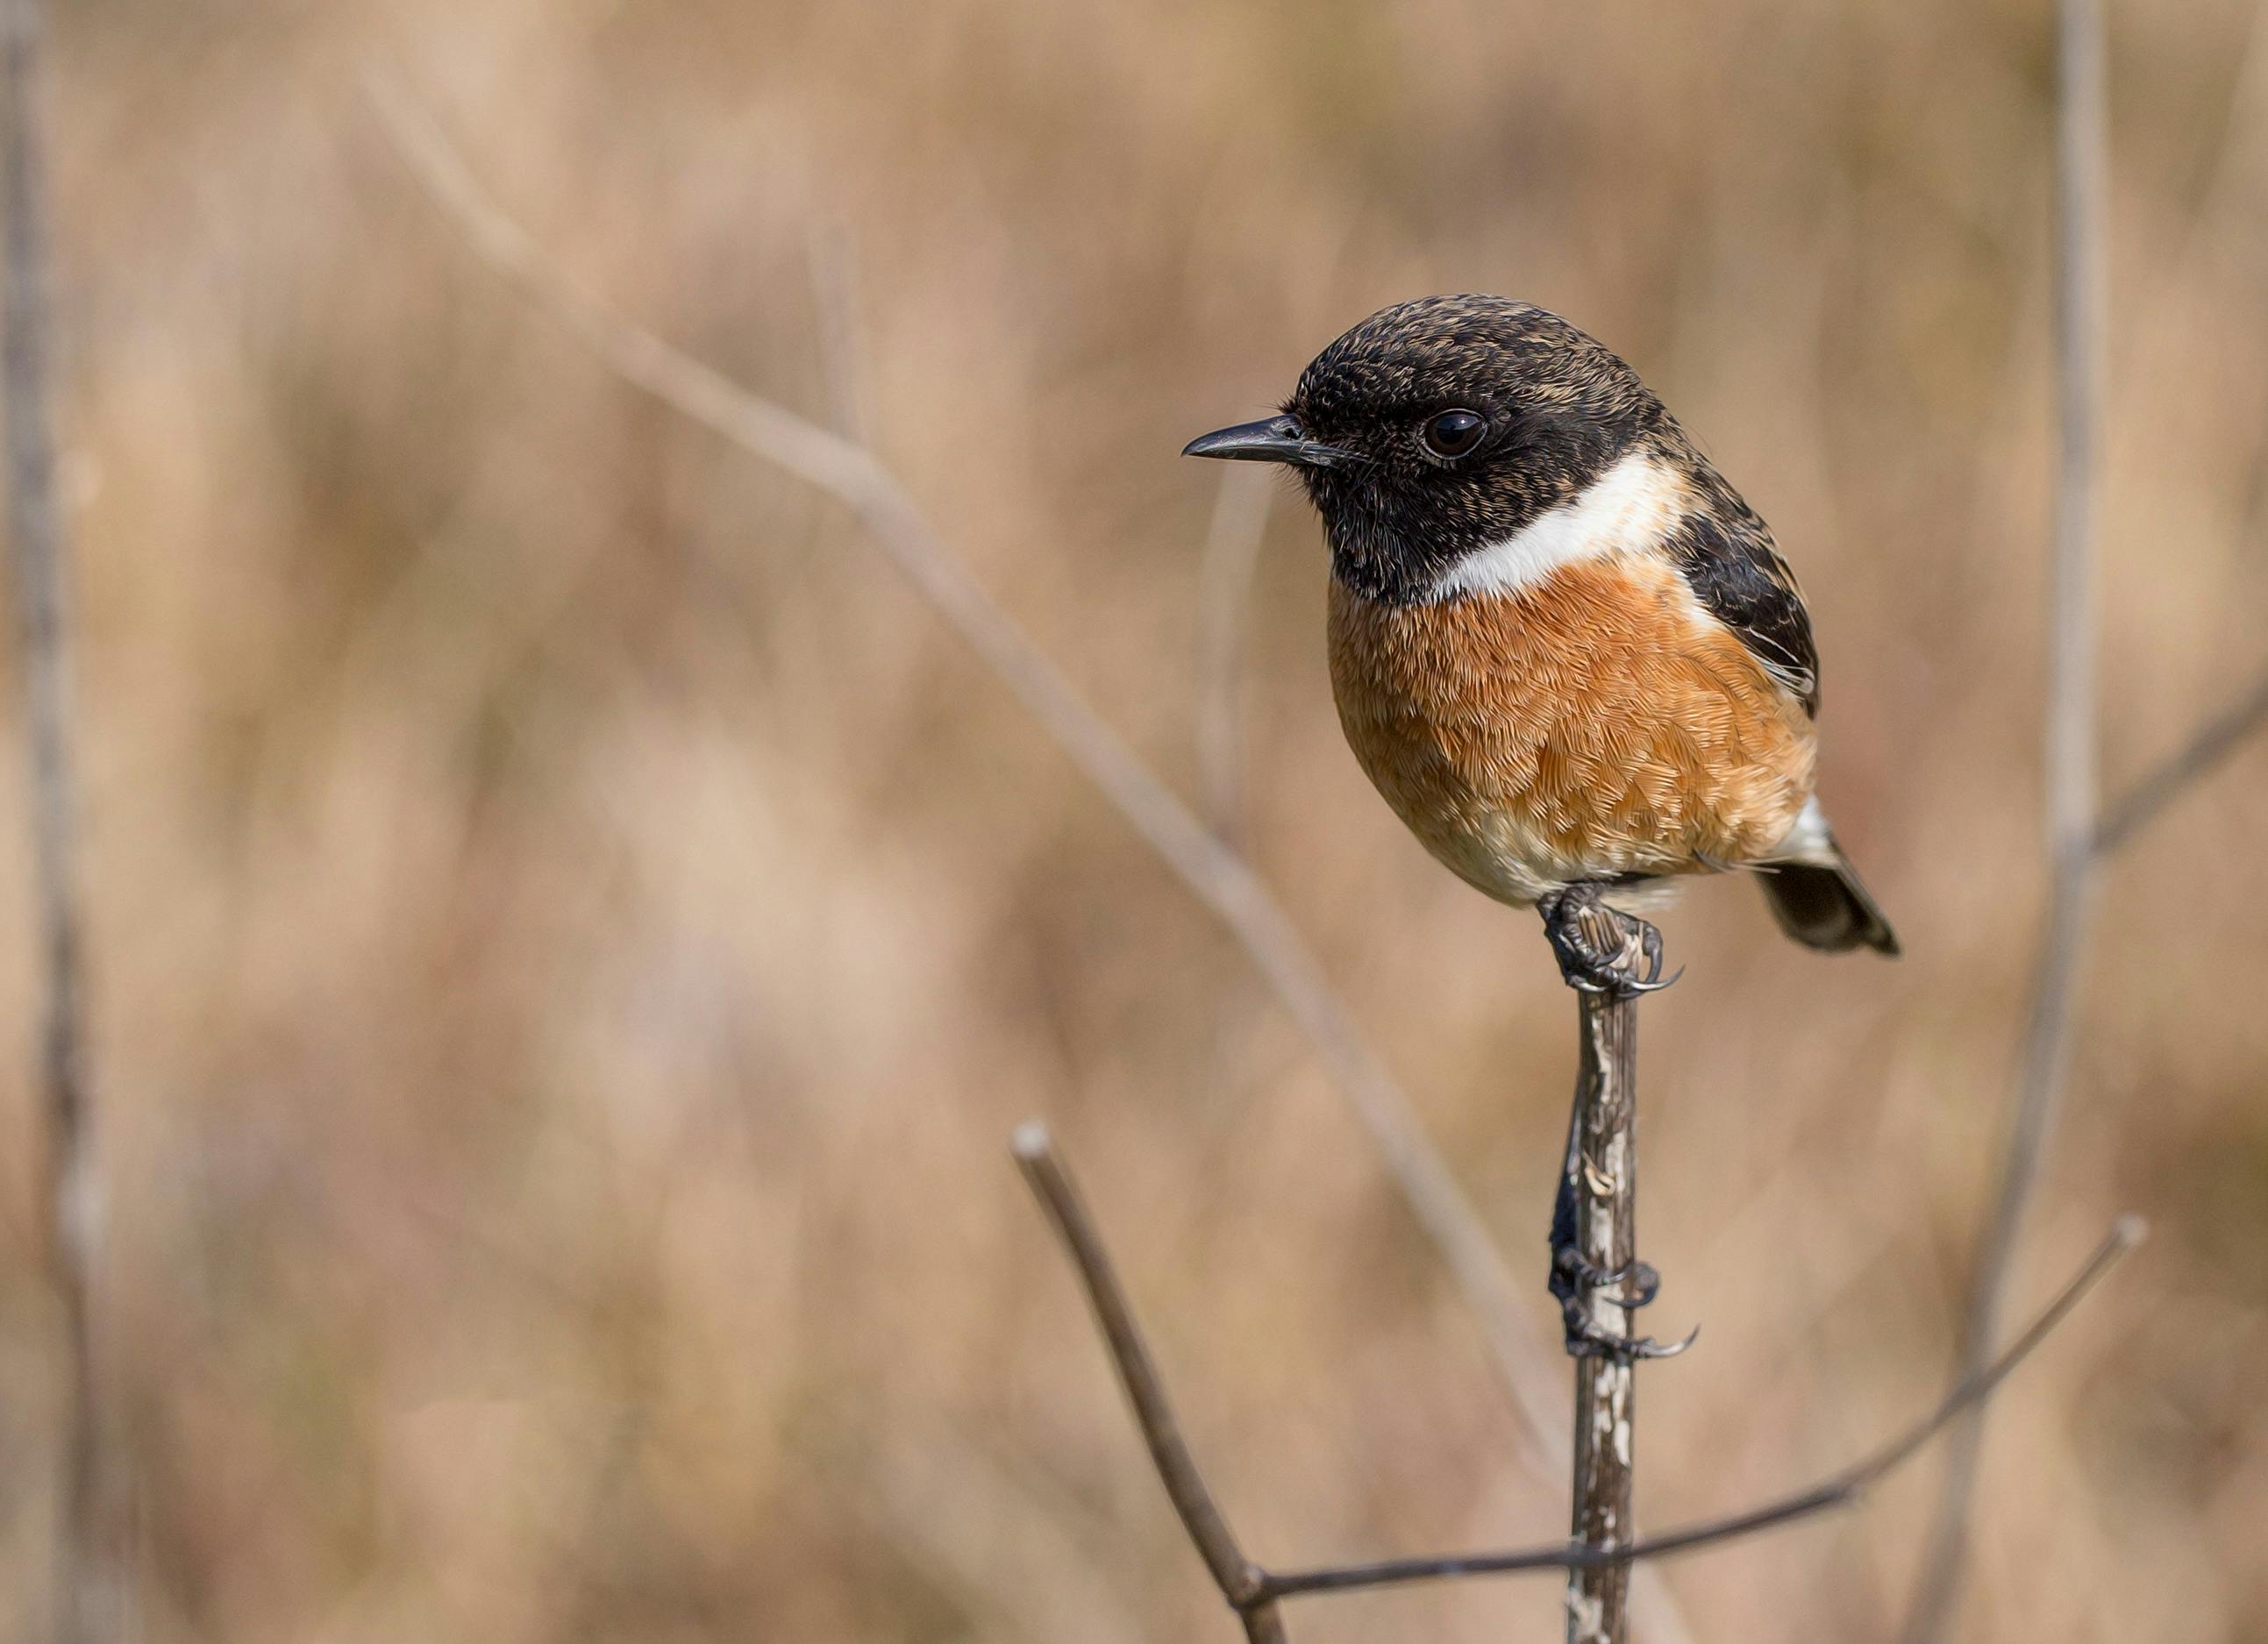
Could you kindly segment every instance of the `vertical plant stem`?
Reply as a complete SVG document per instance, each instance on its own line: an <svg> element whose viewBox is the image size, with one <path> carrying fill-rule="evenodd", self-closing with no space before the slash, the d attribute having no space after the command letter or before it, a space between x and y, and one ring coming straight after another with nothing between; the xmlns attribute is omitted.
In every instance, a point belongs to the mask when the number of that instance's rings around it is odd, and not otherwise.
<svg viewBox="0 0 2268 1644"><path fill-rule="evenodd" d="M0 135L6 217L0 265L0 390L5 393L10 510L29 767L29 796L42 996L40 1044L45 1149L43 1177L51 1279L61 1307L66 1365L55 1575L55 1637L63 1644L89 1644L111 1633L113 1593L101 1526L104 1469L92 1289L100 1210L92 1106L80 1022L81 929L75 881L75 796L70 760L66 547L57 488L51 407L54 327L50 304L42 136L44 18L38 0L0 0L6 101Z"/></svg>
<svg viewBox="0 0 2268 1644"><path fill-rule="evenodd" d="M1579 992L1580 1044L1574 1117L1578 1241L1585 1259L1602 1271L1618 1271L1634 1257L1636 999ZM1577 1543L1610 1546L1632 1538L1634 1362L1629 1358L1592 1355L1577 1359L1571 1536ZM1571 1570L1566 1592L1568 1644L1621 1644L1626 1635L1631 1568L1628 1565ZM1631 1317L1611 1287L1592 1289L1587 1299L1594 1328L1627 1339Z"/></svg>
<svg viewBox="0 0 2268 1644"><path fill-rule="evenodd" d="M2055 351L2058 369L2059 459L2050 607L2050 667L2044 743L2044 826L2051 873L2050 901L2035 978L2022 1066L1998 1200L1975 1267L1960 1367L1970 1374L1992 1357L2024 1228L2059 1115L2071 1055L2072 1024L2083 965L2096 862L2095 541L2101 431L2104 290L2103 241L2108 149L2102 0L2059 0L2056 148ZM1981 1457L1984 1412L1977 1408L1955 1428L1945 1485L1904 1635L1910 1644L1936 1644L1951 1628L1965 1562L1968 1520Z"/></svg>

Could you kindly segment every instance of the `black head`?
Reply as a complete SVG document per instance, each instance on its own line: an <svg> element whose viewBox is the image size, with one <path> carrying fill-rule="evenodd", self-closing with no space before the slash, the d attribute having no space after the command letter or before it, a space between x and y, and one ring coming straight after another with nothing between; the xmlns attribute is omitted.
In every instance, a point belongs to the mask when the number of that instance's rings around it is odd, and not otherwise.
<svg viewBox="0 0 2268 1644"><path fill-rule="evenodd" d="M1363 595L1399 604L1424 600L1462 558L1512 533L1582 488L1640 439L1668 425L1660 404L1619 357L1582 331L1540 307L1498 297L1468 295L1427 297L1381 311L1336 340L1307 369L1279 416L1201 437L1184 454L1292 464L1325 524L1336 576Z"/></svg>

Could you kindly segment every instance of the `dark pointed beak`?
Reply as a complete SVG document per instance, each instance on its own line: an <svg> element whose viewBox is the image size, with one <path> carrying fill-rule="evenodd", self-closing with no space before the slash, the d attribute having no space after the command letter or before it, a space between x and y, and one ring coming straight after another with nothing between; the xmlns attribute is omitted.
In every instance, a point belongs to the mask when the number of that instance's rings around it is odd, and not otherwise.
<svg viewBox="0 0 2268 1644"><path fill-rule="evenodd" d="M1295 417L1281 415L1264 420L1226 428L1200 437L1185 446L1182 455L1204 458L1283 463L1296 466L1324 467L1359 460L1354 453L1308 438Z"/></svg>

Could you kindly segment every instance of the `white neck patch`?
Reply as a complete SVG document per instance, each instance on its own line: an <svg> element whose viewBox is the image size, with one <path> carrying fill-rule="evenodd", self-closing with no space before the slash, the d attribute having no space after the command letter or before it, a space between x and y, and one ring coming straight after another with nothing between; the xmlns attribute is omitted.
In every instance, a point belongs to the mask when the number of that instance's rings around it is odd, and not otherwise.
<svg viewBox="0 0 2268 1644"><path fill-rule="evenodd" d="M1511 593L1534 587L1563 566L1623 553L1641 552L1660 546L1687 513L1691 495L1684 478L1650 451L1640 448L1622 457L1580 491L1505 538L1470 554L1445 573L1431 591L1435 601L1466 593Z"/></svg>

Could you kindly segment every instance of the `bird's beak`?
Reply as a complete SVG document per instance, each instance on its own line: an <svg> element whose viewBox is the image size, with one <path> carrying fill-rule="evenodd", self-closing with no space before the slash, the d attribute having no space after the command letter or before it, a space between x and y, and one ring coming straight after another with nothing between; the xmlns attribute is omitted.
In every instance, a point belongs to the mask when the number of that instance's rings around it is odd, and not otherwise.
<svg viewBox="0 0 2268 1644"><path fill-rule="evenodd" d="M1200 437L1185 446L1182 455L1213 459L1273 462L1304 466L1325 467L1359 460L1355 453L1308 438L1298 421L1287 414L1224 429Z"/></svg>

